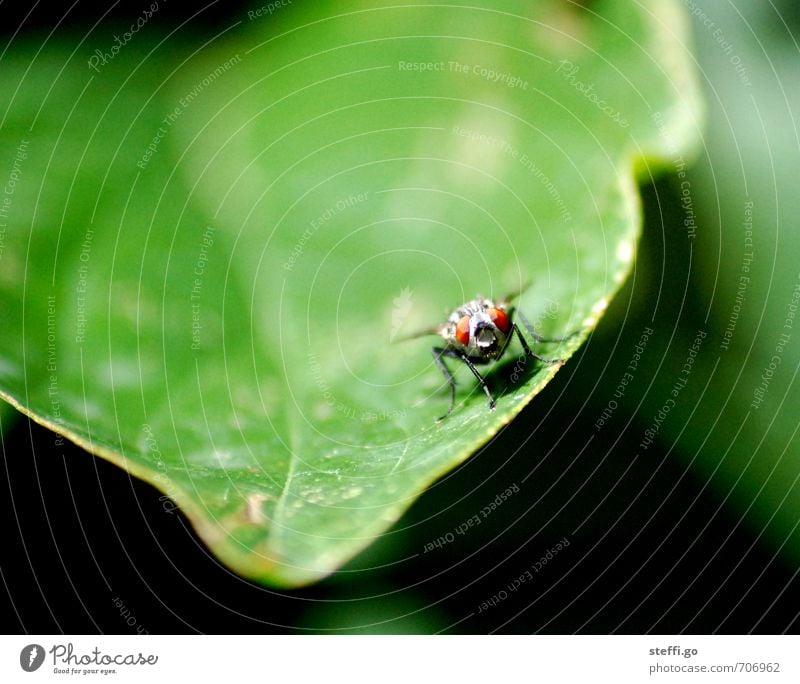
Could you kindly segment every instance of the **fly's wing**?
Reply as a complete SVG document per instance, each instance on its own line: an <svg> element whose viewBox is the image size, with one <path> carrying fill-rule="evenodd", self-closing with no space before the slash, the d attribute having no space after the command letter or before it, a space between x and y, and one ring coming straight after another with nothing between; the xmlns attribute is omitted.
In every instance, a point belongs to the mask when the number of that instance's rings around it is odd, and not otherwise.
<svg viewBox="0 0 800 684"><path fill-rule="evenodd" d="M504 297L497 302L497 306L505 310L513 300L517 298L531 286L529 281L524 284L515 290L509 293Z"/></svg>
<svg viewBox="0 0 800 684"><path fill-rule="evenodd" d="M441 336L448 324L449 323L441 323L434 326L416 331L402 336L395 337L393 340L394 343L407 341L433 335L437 336Z"/></svg>

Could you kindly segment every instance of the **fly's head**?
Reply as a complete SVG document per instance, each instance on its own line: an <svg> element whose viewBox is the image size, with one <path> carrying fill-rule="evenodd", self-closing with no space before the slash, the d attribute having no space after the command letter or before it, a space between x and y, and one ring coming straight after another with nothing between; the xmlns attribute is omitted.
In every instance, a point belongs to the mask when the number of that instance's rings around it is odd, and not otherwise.
<svg viewBox="0 0 800 684"><path fill-rule="evenodd" d="M476 360L489 360L497 358L505 348L507 339L512 329L512 322L503 305L496 305L492 301L481 296L457 308L442 327L440 333L450 347L463 352L470 358Z"/></svg>

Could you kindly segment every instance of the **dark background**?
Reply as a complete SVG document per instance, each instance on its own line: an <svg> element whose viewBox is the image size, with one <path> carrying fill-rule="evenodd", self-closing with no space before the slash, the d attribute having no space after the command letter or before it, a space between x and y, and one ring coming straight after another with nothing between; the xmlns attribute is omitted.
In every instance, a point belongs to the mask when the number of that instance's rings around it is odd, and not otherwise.
<svg viewBox="0 0 800 684"><path fill-rule="evenodd" d="M556 633L774 633L795 630L800 602L798 568L762 538L717 489L675 456L673 444L664 438L639 457L633 457L651 413L638 411L636 393L625 396L610 422L598 432L593 427L645 326L693 328L708 305L694 284L684 234L669 228L682 220L675 180L664 174L642 187L646 219L636 270L589 341L523 413L490 444L422 496L395 528L333 577L310 588L283 592L249 583L217 563L180 513L166 511L158 491L69 443L56 444L54 434L21 416L3 416L0 432L5 481L0 488L0 604L6 632L58 633L287 632L336 630L345 632ZM62 3L37 3L34 9L0 7L3 42L18 31L46 35L62 17L58 30L88 30L107 10L81 1L66 14ZM171 0L158 20L209 35L241 17L243 3L217 3L190 11ZM474 531L426 554L425 545L457 527L511 484L521 489ZM509 585L565 537L570 541L516 592L507 591ZM139 15L144 4L115 5L103 22L125 24ZM794 3L786 2L781 16L796 28L799 13ZM479 613L479 606L505 589L507 597ZM647 353L658 361L659 343L653 340Z"/></svg>

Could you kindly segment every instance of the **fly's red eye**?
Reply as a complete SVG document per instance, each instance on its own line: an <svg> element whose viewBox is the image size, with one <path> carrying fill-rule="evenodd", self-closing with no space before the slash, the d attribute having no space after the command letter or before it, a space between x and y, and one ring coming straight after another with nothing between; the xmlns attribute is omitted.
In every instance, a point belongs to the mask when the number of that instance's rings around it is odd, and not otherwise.
<svg viewBox="0 0 800 684"><path fill-rule="evenodd" d="M498 308L487 308L487 313L493 322L502 332L507 334L510 329L510 322L506 312Z"/></svg>
<svg viewBox="0 0 800 684"><path fill-rule="evenodd" d="M469 342L470 332L470 316L463 316L457 323L455 335L457 340L462 344L466 346Z"/></svg>

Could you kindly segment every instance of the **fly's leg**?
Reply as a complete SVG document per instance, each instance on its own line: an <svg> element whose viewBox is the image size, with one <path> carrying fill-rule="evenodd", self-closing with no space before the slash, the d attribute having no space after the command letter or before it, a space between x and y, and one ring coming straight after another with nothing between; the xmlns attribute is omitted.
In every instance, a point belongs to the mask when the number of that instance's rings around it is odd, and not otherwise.
<svg viewBox="0 0 800 684"><path fill-rule="evenodd" d="M447 413L440 417L437 421L442 421L452 413L455 403L455 389L456 385L454 376L444 362L443 357L447 356L460 359L466 364L478 381L488 398L490 411L495 409L495 401L483 377L469 358L461 352L452 349L437 347L433 347L432 354L435 362L445 377L450 388L450 405Z"/></svg>
<svg viewBox="0 0 800 684"><path fill-rule="evenodd" d="M535 330L533 326L524 314L520 311L510 310L517 315L522 322L526 330L529 334L536 342L545 343L556 343L565 341L576 335L578 331L573 332L563 337L551 338L546 338L542 336Z"/></svg>
<svg viewBox="0 0 800 684"><path fill-rule="evenodd" d="M458 357L462 359L469 368L480 384L488 398L490 411L495 410L495 401L483 377L465 353L457 353Z"/></svg>
<svg viewBox="0 0 800 684"><path fill-rule="evenodd" d="M437 422L445 419L452 413L455 403L455 391L456 383L453 375L444 362L442 358L445 355L452 355L448 349L439 347L433 347L432 353L435 363L442 372L448 383L450 390L450 403L448 411L442 416L437 419Z"/></svg>
<svg viewBox="0 0 800 684"><path fill-rule="evenodd" d="M516 333L521 344L525 352L528 356L546 364L552 365L559 364L563 364L564 360L559 358L557 359L549 359L536 354L530 347L521 332L520 328L514 323L511 330Z"/></svg>

